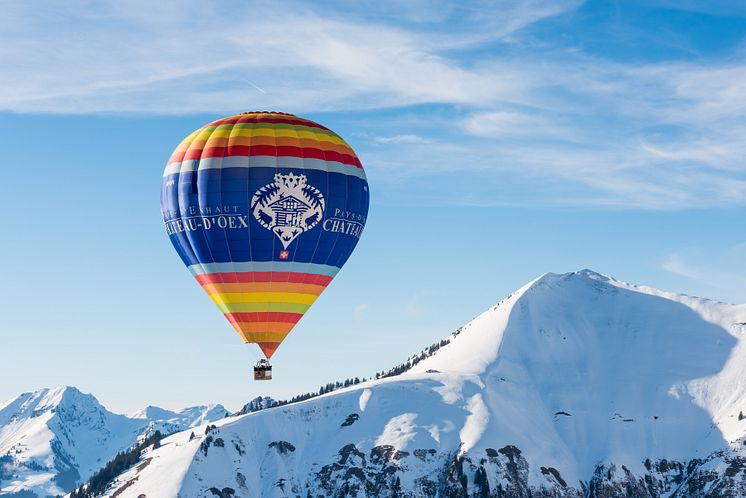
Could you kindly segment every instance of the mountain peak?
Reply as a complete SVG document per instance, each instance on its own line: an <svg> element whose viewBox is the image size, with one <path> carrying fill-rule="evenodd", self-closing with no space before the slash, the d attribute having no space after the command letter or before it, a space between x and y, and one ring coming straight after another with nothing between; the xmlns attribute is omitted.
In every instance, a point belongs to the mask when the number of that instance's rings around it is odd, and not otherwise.
<svg viewBox="0 0 746 498"><path fill-rule="evenodd" d="M37 417L44 413L56 411L60 408L71 407L102 408L94 396L83 393L74 386L58 386L50 388L43 388L36 391L24 393L0 405L0 425L8 422L2 418L23 418L27 416Z"/></svg>
<svg viewBox="0 0 746 498"><path fill-rule="evenodd" d="M79 405L82 403L92 403L100 406L97 399L92 394L84 393L74 386L58 386L53 388L47 389L42 398L44 402L51 406L56 406L72 404ZM43 392L46 390L42 390L38 392Z"/></svg>
<svg viewBox="0 0 746 498"><path fill-rule="evenodd" d="M607 283L627 285L622 282L603 274L590 269L582 269L576 271L558 274L550 272L546 273L529 284L529 287L540 286L543 284L555 284L560 285L565 282L584 282L589 284L598 283Z"/></svg>
<svg viewBox="0 0 746 498"><path fill-rule="evenodd" d="M682 358L692 357L690 365L700 365L701 373L714 373L724 366L726 349L734 345L734 325L745 320L732 317L745 315L746 307L729 305L629 284L589 269L560 274L548 273L530 282L461 328L459 334L450 338L449 343L411 369L414 374L433 371L473 375L483 377L497 375L502 378L513 376L529 376L554 380L561 378L557 372L587 371L582 375L609 377L608 368L617 368L618 374L637 378L642 364L649 370L670 368L672 376L683 376L681 364L673 361L665 363L659 355L660 351L670 351ZM746 382L738 382L734 387L741 391L746 390ZM595 361L603 361L596 370ZM627 391L627 385L623 384L619 388Z"/></svg>
<svg viewBox="0 0 746 498"><path fill-rule="evenodd" d="M585 268L571 273L569 274L572 275L580 276L596 280L609 280L610 277L590 269Z"/></svg>
<svg viewBox="0 0 746 498"><path fill-rule="evenodd" d="M180 415L176 412L152 405L148 405L143 409L137 411L129 415L130 418L156 420L166 420L177 417Z"/></svg>

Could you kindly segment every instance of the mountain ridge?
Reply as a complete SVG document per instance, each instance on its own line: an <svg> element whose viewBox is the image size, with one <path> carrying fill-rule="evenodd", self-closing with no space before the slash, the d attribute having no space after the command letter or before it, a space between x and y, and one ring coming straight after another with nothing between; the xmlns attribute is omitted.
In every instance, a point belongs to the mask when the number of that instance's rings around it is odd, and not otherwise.
<svg viewBox="0 0 746 498"><path fill-rule="evenodd" d="M740 323L746 321L746 305L733 305L636 286L587 270L563 274L549 273L535 279L465 325L446 345L399 376L370 381L295 403L219 421L214 428L190 440L184 433L166 438L143 470L124 473L111 489L113 493L127 486L120 497L152 492L160 496L465 496L615 496L630 488L634 496L721 496L746 494L746 425L737 419L738 408L746 408L746 331Z"/></svg>

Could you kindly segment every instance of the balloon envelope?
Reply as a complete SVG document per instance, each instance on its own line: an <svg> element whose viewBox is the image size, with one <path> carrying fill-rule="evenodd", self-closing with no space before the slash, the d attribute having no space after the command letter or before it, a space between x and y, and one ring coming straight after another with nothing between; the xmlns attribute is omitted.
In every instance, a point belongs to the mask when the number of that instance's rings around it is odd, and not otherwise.
<svg viewBox="0 0 746 498"><path fill-rule="evenodd" d="M170 158L163 174L161 208L167 233L181 259L245 342L257 343L268 359L349 258L365 226L369 202L368 184L361 162L347 143L332 131L314 122L286 113L251 112L220 119L198 129L181 142Z"/></svg>

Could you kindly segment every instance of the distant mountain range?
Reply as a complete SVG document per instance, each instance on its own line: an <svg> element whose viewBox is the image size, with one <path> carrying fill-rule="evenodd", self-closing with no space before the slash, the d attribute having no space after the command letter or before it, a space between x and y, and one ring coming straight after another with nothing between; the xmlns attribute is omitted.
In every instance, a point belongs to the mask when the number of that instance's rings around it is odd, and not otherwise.
<svg viewBox="0 0 746 498"><path fill-rule="evenodd" d="M220 405L191 407L175 412L155 407L149 407L130 416L119 415L108 411L91 395L83 393L73 387L59 387L23 394L0 405L0 496L39 497L63 495L86 480L119 452L129 447L139 439L157 430L167 434L224 418L228 412Z"/></svg>
<svg viewBox="0 0 746 498"><path fill-rule="evenodd" d="M746 497L746 320L746 305L733 305L627 284L588 270L571 273L545 275L524 286L450 336L417 362L410 361L401 375L357 384L300 402L270 408L271 402L253 401L261 410L225 418L204 407L194 411L168 412L153 408L129 417L108 413L91 397L70 388L24 395L0 407L0 463L1 492L28 490L42 496L81 481L118 449L158 427L173 429L208 424L164 438L159 447L147 450L138 464L121 474L104 494L113 498L390 497L608 498L622 496L636 498Z"/></svg>

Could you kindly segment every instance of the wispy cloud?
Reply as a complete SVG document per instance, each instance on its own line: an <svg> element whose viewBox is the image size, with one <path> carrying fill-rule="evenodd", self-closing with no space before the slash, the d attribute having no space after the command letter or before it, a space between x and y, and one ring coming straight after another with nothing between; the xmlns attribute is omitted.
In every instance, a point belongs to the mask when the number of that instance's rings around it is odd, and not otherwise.
<svg viewBox="0 0 746 498"><path fill-rule="evenodd" d="M677 253L669 255L662 265L663 269L671 273L681 276L698 280L702 280L702 276L706 273L700 269L692 267Z"/></svg>
<svg viewBox="0 0 746 498"><path fill-rule="evenodd" d="M370 307L368 303L360 303L353 308L353 314L354 318L359 319L361 319L365 317Z"/></svg>
<svg viewBox="0 0 746 498"><path fill-rule="evenodd" d="M391 169L399 174L411 174L419 168L433 174L449 172L475 175L491 173L492 177L482 178L481 186L510 176L510 181L545 186L552 184L552 192L538 188L526 198L526 189L519 190L525 202L534 205L599 205L653 209L672 209L746 205L746 150L741 144L746 127L746 91L740 73L746 69L746 62L730 62L704 68L691 64L652 64L634 67L575 54L564 54L565 60L549 64L516 62L511 70L525 75L521 98L511 102L485 102L479 110L467 110L464 117L441 124L447 131L447 142L441 140L436 148L408 144L391 155L403 159ZM520 200L494 189L491 198L480 196L480 204L521 204ZM549 80L541 74L557 75ZM694 90L701 86L710 90Z"/></svg>
<svg viewBox="0 0 746 498"><path fill-rule="evenodd" d="M0 47L4 76L0 108L21 112L92 112L109 111L170 113L219 112L245 108L275 106L306 111L408 105L425 102L472 103L490 99L514 84L468 68L439 52L470 38L439 34L366 19L365 12L354 8L316 10L304 3L270 3L214 4L207 8L200 2L155 5L137 0L75 8L60 2L49 2L43 7L20 2L5 10L0 26L5 40L15 40ZM501 9L500 37L559 10L519 3L521 8ZM426 4L420 10L442 10L442 6ZM477 32L490 32L485 25Z"/></svg>
<svg viewBox="0 0 746 498"><path fill-rule="evenodd" d="M409 300L403 305L402 312L406 315L413 317L420 317L426 315L427 311L426 302L426 297L424 292L418 292L409 298Z"/></svg>
<svg viewBox="0 0 746 498"><path fill-rule="evenodd" d="M726 296L726 298L738 303L746 302L746 272L733 269L746 268L746 243L740 243L713 254L694 249L674 253L669 255L662 264L662 268L668 272L696 282L709 289L714 289L717 294Z"/></svg>
<svg viewBox="0 0 746 498"><path fill-rule="evenodd" d="M385 136L375 137L374 141L381 144L406 144L423 143L427 143L428 140L418 135L412 134L402 134L404 135Z"/></svg>
<svg viewBox="0 0 746 498"><path fill-rule="evenodd" d="M389 111L365 122L366 133L355 142L372 174L393 193L407 177L427 175L447 179L448 189L435 185L407 195L414 201L488 205L594 205L657 209L746 205L746 150L741 144L746 128L746 58L739 54L715 60L633 62L584 53L579 47L549 47L535 36L542 22L579 8L580 1L545 2L512 0L463 2L399 1L314 4L305 3L173 4L129 0L101 6L49 1L43 7L25 2L10 3L0 21L0 31L8 42L0 45L3 78L0 84L0 109L18 112L86 113L101 112L136 112L161 114L220 113L269 108L305 113L355 110L359 113ZM402 119L405 109L415 110Z"/></svg>

